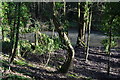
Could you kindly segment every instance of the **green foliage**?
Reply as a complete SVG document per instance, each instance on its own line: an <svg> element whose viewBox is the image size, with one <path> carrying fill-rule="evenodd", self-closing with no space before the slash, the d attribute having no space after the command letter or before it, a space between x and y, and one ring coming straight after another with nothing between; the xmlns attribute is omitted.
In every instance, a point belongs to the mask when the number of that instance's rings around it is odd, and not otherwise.
<svg viewBox="0 0 120 80"><path fill-rule="evenodd" d="M103 13L103 21L102 22L104 27L101 28L102 31L108 35L109 33L109 29L111 26L112 30L112 36L120 36L119 31L120 33L120 3L119 2L115 2L113 3L106 3L103 10L104 10ZM113 16L115 16L112 22L112 24L109 24L110 21Z"/></svg>
<svg viewBox="0 0 120 80"><path fill-rule="evenodd" d="M65 33L68 29L70 25L68 21L65 21L64 24L61 25L64 26L64 31Z"/></svg>
<svg viewBox="0 0 120 80"><path fill-rule="evenodd" d="M24 61L20 60L16 60L15 59L14 64L21 65L26 65L29 64Z"/></svg>
<svg viewBox="0 0 120 80"><path fill-rule="evenodd" d="M69 77L78 78L80 77L76 74L68 74Z"/></svg>
<svg viewBox="0 0 120 80"><path fill-rule="evenodd" d="M113 3L109 2L111 3L106 3L104 7L105 14L108 14L108 16L111 15L119 15L120 17L120 9L119 11L120 7L120 2L115 2Z"/></svg>
<svg viewBox="0 0 120 80"><path fill-rule="evenodd" d="M0 60L0 63L5 64L7 64L10 63L4 60Z"/></svg>
<svg viewBox="0 0 120 80"><path fill-rule="evenodd" d="M27 40L19 40L19 44L21 49L24 51L24 50L29 51L31 51L31 46Z"/></svg>
<svg viewBox="0 0 120 80"><path fill-rule="evenodd" d="M104 47L106 52L108 52L109 44L109 39L108 38L103 40L102 40L101 44L102 43ZM117 44L113 39L111 42L111 46L112 48L116 46L117 46Z"/></svg>
<svg viewBox="0 0 120 80"><path fill-rule="evenodd" d="M58 37L52 38L46 35L47 34L42 34L42 32L39 38L39 45L37 46L36 47L35 53L40 53L41 54L54 51L58 49L60 49L61 45L61 42L59 38Z"/></svg>
<svg viewBox="0 0 120 80"><path fill-rule="evenodd" d="M32 20L30 21L26 21L29 23L27 24L31 24L29 26L22 28L24 27L21 27L20 32L22 34L35 32L41 30L40 27L41 29L40 24L40 22L39 21L35 21L35 20L31 18L27 20Z"/></svg>
<svg viewBox="0 0 120 80"><path fill-rule="evenodd" d="M2 20L2 26L1 24L3 31L4 29L4 33L5 37L8 36L10 36L11 32L10 34L11 30L12 28L13 30L13 28L17 23L17 19L18 17L17 10L18 12L17 5L19 3L11 2L6 3L8 2L3 2L2 5L2 10L1 14ZM26 27L27 23L27 21L28 21L30 17L29 10L27 6L28 3L23 3L21 4L20 13L21 11L20 20L20 26L23 27L21 28ZM1 7L1 3L0 5Z"/></svg>
<svg viewBox="0 0 120 80"><path fill-rule="evenodd" d="M4 16L3 15L2 10L2 2L0 2L0 17Z"/></svg>
<svg viewBox="0 0 120 80"><path fill-rule="evenodd" d="M120 36L120 16L116 16L113 21L113 25L112 23L113 27L112 29L114 29L112 31L114 36Z"/></svg>
<svg viewBox="0 0 120 80"><path fill-rule="evenodd" d="M64 5L64 3L57 2L55 3L56 9L57 10L62 9Z"/></svg>
<svg viewBox="0 0 120 80"><path fill-rule="evenodd" d="M14 61L14 64L24 66L28 66L35 67L31 64L30 64L23 60L18 60L18 59Z"/></svg>
<svg viewBox="0 0 120 80"><path fill-rule="evenodd" d="M119 10L120 6L120 3L119 2L117 3L106 3L103 10L104 10L103 13L104 13L103 17L103 21L102 22L104 27L101 28L101 32L102 31L108 36L115 37L116 36L120 36L119 31L120 33L120 8ZM104 46L106 52L108 52L108 49L110 44L109 39L106 39L101 42ZM112 39L111 46L111 47L115 47L117 45L115 41L113 40ZM111 29L111 33L110 31Z"/></svg>

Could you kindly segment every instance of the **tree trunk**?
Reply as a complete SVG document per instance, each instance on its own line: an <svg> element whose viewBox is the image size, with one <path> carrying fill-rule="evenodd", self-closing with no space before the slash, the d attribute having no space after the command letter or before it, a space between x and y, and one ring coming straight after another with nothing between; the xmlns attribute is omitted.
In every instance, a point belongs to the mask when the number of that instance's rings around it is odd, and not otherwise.
<svg viewBox="0 0 120 80"><path fill-rule="evenodd" d="M39 15L38 14L39 9L38 11L39 8L38 7L38 2L35 2L35 18L37 19Z"/></svg>
<svg viewBox="0 0 120 80"><path fill-rule="evenodd" d="M85 7L84 20L83 35L83 37L82 38L85 44L84 49L86 55L87 51L86 53L87 49L88 46L87 45L88 37L87 39L88 35L89 34L85 34L88 33L89 20L90 15L89 12L88 2L86 2Z"/></svg>
<svg viewBox="0 0 120 80"><path fill-rule="evenodd" d="M89 9L88 2L86 2L85 8L84 21L83 36L83 39L85 43L86 44L87 44L87 40L88 42L87 37L86 33L88 33L89 20L90 14L89 13ZM86 51L87 46L87 45L86 45L85 49Z"/></svg>
<svg viewBox="0 0 120 80"><path fill-rule="evenodd" d="M86 62L88 59L89 52L89 48L90 36L91 27L92 17L92 11L88 14L90 15L89 18L89 23L88 30L87 43L86 56Z"/></svg>
<svg viewBox="0 0 120 80"><path fill-rule="evenodd" d="M4 29L2 25L2 41L4 41Z"/></svg>
<svg viewBox="0 0 120 80"><path fill-rule="evenodd" d="M64 24L66 24L67 23L66 18L66 0L63 0L64 4L64 13L63 11L64 15ZM67 35L68 37L68 26L66 26L65 32Z"/></svg>
<svg viewBox="0 0 120 80"><path fill-rule="evenodd" d="M3 17L2 19L3 14L2 9L2 2L0 2L0 25L2 29L2 35L1 34L0 36L2 36L2 40L3 42L4 40L4 27L2 23L2 21ZM1 32L0 31L0 33L1 33Z"/></svg>
<svg viewBox="0 0 120 80"><path fill-rule="evenodd" d="M36 31L35 34L35 46L38 46L38 31Z"/></svg>
<svg viewBox="0 0 120 80"><path fill-rule="evenodd" d="M83 37L83 33L84 21L84 5L86 4L78 2L78 24L79 28L77 41L77 45L81 47L83 47L83 42L84 42L82 38ZM81 41L82 41L82 42L81 43Z"/></svg>
<svg viewBox="0 0 120 80"><path fill-rule="evenodd" d="M17 31L16 30L16 35L15 46L13 52L10 58L9 62L12 63L16 54L18 43L19 37L19 33L20 21L20 10L21 2L19 2L18 5L18 15L17 22L18 20L16 29Z"/></svg>
<svg viewBox="0 0 120 80"><path fill-rule="evenodd" d="M14 18L14 22L13 27L11 23L12 21L10 19L9 24L11 30L10 35L11 48L11 55L10 53L9 57L12 55L14 47L14 45L15 39L14 41L15 37L15 29L17 17L16 18L17 14L17 3L15 3L15 7ZM10 14L12 13L9 13L9 19L11 17ZM10 5L10 4L9 3L9 5Z"/></svg>
<svg viewBox="0 0 120 80"><path fill-rule="evenodd" d="M67 1L63 0L64 2L64 16L66 16L66 2Z"/></svg>
<svg viewBox="0 0 120 80"><path fill-rule="evenodd" d="M61 26L56 17L54 15L53 17L53 22L55 26L55 28L59 35L62 40L65 40L63 41L67 44L65 44L67 47L68 57L66 61L61 67L58 71L62 73L67 73L74 58L75 51L74 50L74 49L71 44L70 41L67 36L65 32L62 32L60 28Z"/></svg>
<svg viewBox="0 0 120 80"><path fill-rule="evenodd" d="M115 17L116 16L112 16L110 21L109 22L110 27L109 28L109 41L108 54L108 60L107 73L109 77L110 71L110 59L111 51L111 47L112 35L112 28L111 23L112 25L113 20Z"/></svg>

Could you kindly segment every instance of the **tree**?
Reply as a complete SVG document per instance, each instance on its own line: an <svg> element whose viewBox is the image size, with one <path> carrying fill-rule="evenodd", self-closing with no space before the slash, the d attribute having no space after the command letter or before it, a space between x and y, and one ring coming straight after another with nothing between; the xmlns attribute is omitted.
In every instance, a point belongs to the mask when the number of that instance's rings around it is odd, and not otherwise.
<svg viewBox="0 0 120 80"><path fill-rule="evenodd" d="M92 5L91 3L88 9L88 16L87 14L88 18L87 20L88 24L87 22L88 27L87 25L87 31L86 44L87 48L86 46L86 62L88 59L89 53L89 49L90 37L91 28L92 16Z"/></svg>
<svg viewBox="0 0 120 80"><path fill-rule="evenodd" d="M9 62L12 63L16 54L17 48L18 46L19 34L20 21L20 19L21 11L20 13L21 2L15 4L17 4L17 10L18 8L17 15L18 15L17 20L16 32L15 36L16 34L15 44L13 52L10 57L10 58Z"/></svg>
<svg viewBox="0 0 120 80"><path fill-rule="evenodd" d="M53 14L53 19L52 17L54 25L57 32L58 32L59 36L61 39L62 40L63 40L65 45L66 45L67 48L66 49L68 53L68 56L66 62L64 62L64 63L58 71L58 72L63 73L67 73L70 68L71 65L74 58L75 53L74 48L73 48L69 39L66 33L62 31L64 27L63 25L62 27L57 17L56 16L57 13L54 11ZM53 5L53 10L55 7L55 5Z"/></svg>
<svg viewBox="0 0 120 80"><path fill-rule="evenodd" d="M67 73L74 58L75 51L74 50L74 49L71 44L70 41L67 36L65 32L62 32L60 28L61 26L55 15L53 16L53 20L55 27L55 28L57 31L61 39L64 40L65 43L67 47L68 56L66 61L59 70L59 72L63 73Z"/></svg>
<svg viewBox="0 0 120 80"><path fill-rule="evenodd" d="M2 10L3 6L1 1L0 4L0 27L1 25L0 30L2 29L2 39L4 42L4 31L2 26L3 24L2 25L3 20L2 22L3 17L2 19L3 15L3 11ZM0 34L0 36L1 36L1 35Z"/></svg>
<svg viewBox="0 0 120 80"><path fill-rule="evenodd" d="M83 35L84 21L84 15L85 9L84 11L85 3L80 2L82 3L78 2L78 23L79 29L78 33L77 44L78 46L82 46L83 48L84 44Z"/></svg>
<svg viewBox="0 0 120 80"><path fill-rule="evenodd" d="M8 21L9 21L8 25L10 26L11 33L10 31L11 35L10 38L11 44L11 54L14 50L14 46L15 38L15 33L16 29L15 26L16 28L17 16L17 4L12 4L15 5L14 18L13 19L10 19L10 22L9 19L10 18L12 17L11 16L10 14L13 14L11 13L12 11L10 7L10 5L11 3L8 4L9 8L8 6L9 10L8 17L9 15ZM12 20L14 21L12 25ZM10 53L10 57L12 55L12 54L11 55Z"/></svg>
<svg viewBox="0 0 120 80"><path fill-rule="evenodd" d="M120 36L119 33L120 28L119 25L120 27L119 23L120 25L119 19L120 21L120 9L119 11L120 6L119 2L117 3L106 3L104 7L104 22L103 23L104 27L101 29L105 32L103 33L106 33L109 38L108 38L105 46L107 54L108 54L108 60L107 65L108 63L107 68L107 73L109 76L110 72L110 62L111 52L111 48L114 47L112 43L113 39L111 39L115 36Z"/></svg>

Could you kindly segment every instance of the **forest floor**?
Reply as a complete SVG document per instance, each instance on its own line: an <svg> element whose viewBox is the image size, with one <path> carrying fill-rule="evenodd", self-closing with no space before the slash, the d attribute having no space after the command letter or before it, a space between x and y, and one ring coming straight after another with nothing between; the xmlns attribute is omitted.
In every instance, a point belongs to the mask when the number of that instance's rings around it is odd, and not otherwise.
<svg viewBox="0 0 120 80"><path fill-rule="evenodd" d="M0 71L4 73L1 75L3 75L7 78L7 74L13 74L26 77L28 80L61 80L61 79L66 80L119 80L120 78L120 49L114 50L113 48L112 51L110 62L110 75L108 78L107 71L107 55L104 51L99 49L100 48L95 48L91 47L90 50L89 59L88 57L88 62L85 62L85 55L82 49L78 48L75 48L75 52L76 52L74 61L71 68L67 74L51 73L49 72L52 71L56 71L63 63L67 55L65 50L60 50L53 52L50 53L51 56L50 59L49 63L45 66L46 62L48 58L48 54L42 54L44 55L28 53L26 54L28 55L23 58L25 59L17 57L12 65L10 65L11 67L11 71L8 71L8 55L6 54L2 54L0 57L0 59L2 63L2 67L0 67L1 68ZM4 80L8 80L10 79L2 79ZM11 80L15 80L17 79L13 79ZM19 62L16 61L20 60L19 61ZM27 79L23 79L26 80L27 80ZM20 80L19 78L18 80Z"/></svg>
<svg viewBox="0 0 120 80"><path fill-rule="evenodd" d="M91 35L90 47L91 46L95 46L90 48L90 52L89 57L87 63L85 60L85 55L83 50L79 48L75 48L75 58L73 62L72 66L68 73L66 74L50 73L50 71L55 71L59 68L61 67L61 66L65 61L67 54L65 50L60 50L46 54L41 55L41 54L26 53L27 56L24 56L24 58L21 58L17 57L12 65L10 65L11 67L11 71L8 70L9 66L8 61L8 55L6 54L1 54L0 59L0 63L2 63L2 65L0 67L0 73L2 73L0 76L3 75L3 77L8 78L9 75L7 74L12 74L25 77L29 79L22 79L23 80L61 80L61 79L66 80L95 80L93 79L100 80L119 80L120 78L120 48L116 49L112 49L111 57L110 62L110 75L108 78L107 71L107 63L108 59L107 55L104 51L101 44L101 41L106 38L106 36L100 33L96 32L92 32ZM73 45L77 44L75 43L77 39L77 30L70 30L69 33L69 38L70 38ZM29 40L32 39L31 34L27 34L26 36L27 36ZM46 31L48 32L43 32L43 33L51 35L53 33ZM50 53L50 60L48 64L46 65L49 55ZM118 42L118 47L120 47L120 42ZM8 79L2 79L5 80L10 80ZM16 80L16 79L12 79L12 80ZM18 80L22 80L20 79L18 79Z"/></svg>

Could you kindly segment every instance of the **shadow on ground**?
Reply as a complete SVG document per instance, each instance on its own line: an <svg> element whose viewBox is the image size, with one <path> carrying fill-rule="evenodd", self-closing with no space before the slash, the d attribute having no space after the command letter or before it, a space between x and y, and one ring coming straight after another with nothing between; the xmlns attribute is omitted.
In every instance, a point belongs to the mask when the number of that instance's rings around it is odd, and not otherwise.
<svg viewBox="0 0 120 80"><path fill-rule="evenodd" d="M103 53L96 50L97 49L92 49L90 50L89 61L87 62L85 62L85 55L82 49L78 48L75 49L76 53L75 56L75 60L73 61L74 67L67 73L72 74L70 73L75 74L77 74L77 77L70 76L63 74L48 73L48 71L53 71L54 68L63 64L65 58L66 58L65 56L66 54L64 50L52 53L51 59L48 65L49 66L51 66L51 68L47 69L48 68L41 67L41 63L42 64L45 62L41 60L43 59L47 59L48 57L49 56L35 55L33 57L33 54L26 54L28 55L25 59L29 62L33 63L38 64L38 67L33 67L25 65L21 66L19 65L15 65L11 66L12 71L15 72L13 71L29 76L34 79L37 80L54 80L64 78L64 80L88 80L84 78L82 78L82 77L86 77L94 79L103 80L103 79L106 80L119 80L120 78L120 58L117 58L120 57L119 52L117 53L119 54L113 54L111 55L111 59L110 63L111 65L111 69L110 76L108 76L106 71L107 69L107 55ZM3 64L4 67L8 67L8 65L7 64ZM80 76L82 76L81 79ZM117 57L115 57L116 55Z"/></svg>

